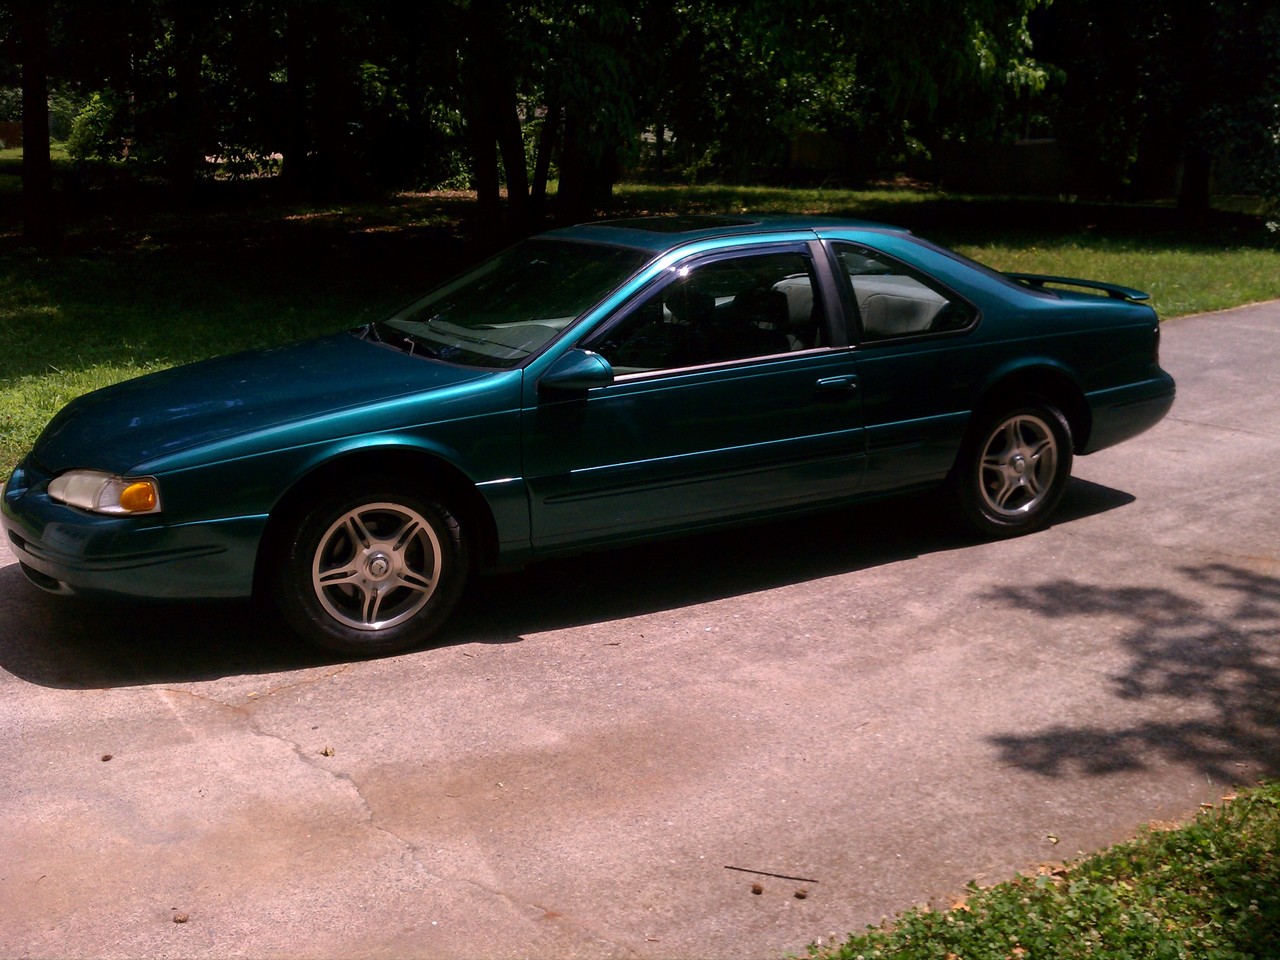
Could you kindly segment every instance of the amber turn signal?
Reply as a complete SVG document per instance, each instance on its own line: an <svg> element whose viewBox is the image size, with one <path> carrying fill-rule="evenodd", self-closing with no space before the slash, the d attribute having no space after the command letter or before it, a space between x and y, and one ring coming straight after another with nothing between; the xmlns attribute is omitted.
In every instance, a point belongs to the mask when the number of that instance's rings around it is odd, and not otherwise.
<svg viewBox="0 0 1280 960"><path fill-rule="evenodd" d="M119 495L119 506L129 513L154 511L158 502L157 492L154 484L149 481L137 481L128 485Z"/></svg>

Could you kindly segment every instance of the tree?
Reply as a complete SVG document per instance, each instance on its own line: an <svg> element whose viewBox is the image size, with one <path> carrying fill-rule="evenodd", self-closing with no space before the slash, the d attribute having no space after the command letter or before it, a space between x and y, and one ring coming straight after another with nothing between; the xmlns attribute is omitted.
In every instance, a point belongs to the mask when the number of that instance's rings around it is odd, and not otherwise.
<svg viewBox="0 0 1280 960"><path fill-rule="evenodd" d="M1176 154L1183 164L1182 199L1189 208L1206 205L1210 170L1255 184L1280 180L1280 8L1271 0L1138 0L1121 6L1092 0L833 0L459 0L418 6L390 0L234 0L202 5L182 0L7 0L0 7L0 35L23 68L31 103L23 118L39 129L50 81L75 91L85 105L72 145L76 154L164 177L180 198L210 176L276 172L296 195L331 198L464 176L476 189L482 221L496 230L524 233L543 221L551 179L559 177L555 211L561 220L588 218L607 205L614 182L638 157L642 131L649 131L664 164L737 180L786 174L796 136L814 130L844 145L847 178L885 174L932 141L1009 135L1055 63L1067 81L1049 85L1057 131L1120 187L1153 182L1163 159ZM36 145L27 184L30 235L53 224L50 168Z"/></svg>
<svg viewBox="0 0 1280 960"><path fill-rule="evenodd" d="M503 217L500 188L506 184L505 218L508 230L521 234L542 220L553 156L558 165L557 216L563 220L586 219L605 204L621 169L621 157L638 136L637 119L644 75L647 8L644 2L617 0L532 0L522 3L500 3L495 0L460 0L449 17L459 34L462 86L459 97L483 223L495 226Z"/></svg>
<svg viewBox="0 0 1280 960"><path fill-rule="evenodd" d="M546 83L548 110L553 117L563 113L557 216L561 221L572 222L590 217L595 211L607 205L613 186L622 171L622 156L638 137L638 105L647 57L643 39L645 30L642 5L603 0L595 4L568 11L560 23Z"/></svg>
<svg viewBox="0 0 1280 960"><path fill-rule="evenodd" d="M1168 195L1175 177L1180 208L1192 214L1207 211L1214 168L1241 188L1264 188L1280 160L1275 139L1280 133L1280 8L1268 0L1138 0L1124 5L1095 0L1059 0L1034 22L1034 38L1041 56L1061 67L1066 78L1055 94L1055 125L1061 136L1106 187L1132 195Z"/></svg>
<svg viewBox="0 0 1280 960"><path fill-rule="evenodd" d="M501 218L501 174L499 168L499 156L508 188L508 219L513 231L523 232L528 216L528 180L517 88L516 67L522 14L528 16L527 8L512 12L496 0L472 0L471 6L459 12L465 39L461 59L465 90L462 108L465 119L482 224L494 230Z"/></svg>
<svg viewBox="0 0 1280 960"><path fill-rule="evenodd" d="M851 162L847 174L866 176L891 168L908 148L912 130L929 126L937 115L962 116L956 105L1005 95L1043 79L1028 55L1027 16L1040 0L910 0L871 0L858 4L805 0L786 4L705 0L695 4L683 1L672 4L673 30L660 72L663 93L657 98L657 125L673 130L686 163L735 177L749 177L769 169L786 169L790 142L800 130L818 130L845 144ZM967 119L978 121L986 111L972 110Z"/></svg>
<svg viewBox="0 0 1280 960"><path fill-rule="evenodd" d="M49 8L46 0L16 0L9 5L11 41L21 65L23 144L23 215L24 237L29 243L42 248L52 245L60 235L54 203L49 128L49 105L50 31Z"/></svg>

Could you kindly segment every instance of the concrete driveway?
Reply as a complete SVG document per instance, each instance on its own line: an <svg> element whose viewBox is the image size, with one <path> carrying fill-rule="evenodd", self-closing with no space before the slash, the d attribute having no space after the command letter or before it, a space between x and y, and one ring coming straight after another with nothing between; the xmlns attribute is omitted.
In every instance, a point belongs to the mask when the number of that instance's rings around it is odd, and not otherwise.
<svg viewBox="0 0 1280 960"><path fill-rule="evenodd" d="M1123 839L1147 821L1187 817L1237 784L1280 773L1280 520L1280 303L1167 323L1162 354L1181 391L1170 419L1134 442L1081 460L1058 523L1016 543L970 543L949 534L927 501L872 508L560 563L480 584L439 647L363 664L326 662L242 606L90 606L37 594L0 545L0 957L781 957L925 901L946 906L970 879L987 883Z"/></svg>

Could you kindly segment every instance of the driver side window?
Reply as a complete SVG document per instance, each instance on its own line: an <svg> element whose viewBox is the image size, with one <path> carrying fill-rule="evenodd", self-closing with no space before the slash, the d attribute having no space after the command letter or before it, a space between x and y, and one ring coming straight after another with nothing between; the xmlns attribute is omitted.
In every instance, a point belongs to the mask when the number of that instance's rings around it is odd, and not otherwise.
<svg viewBox="0 0 1280 960"><path fill-rule="evenodd" d="M799 252L758 254L711 261L694 267L678 269L675 278L583 345L605 357L620 375L684 368L787 353L824 345L824 316L810 259Z"/></svg>

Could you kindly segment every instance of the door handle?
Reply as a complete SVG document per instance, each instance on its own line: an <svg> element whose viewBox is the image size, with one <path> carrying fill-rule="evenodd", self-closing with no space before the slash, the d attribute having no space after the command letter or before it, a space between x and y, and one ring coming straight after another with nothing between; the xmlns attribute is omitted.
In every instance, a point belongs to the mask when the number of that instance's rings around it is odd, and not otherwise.
<svg viewBox="0 0 1280 960"><path fill-rule="evenodd" d="M850 395L857 390L857 377L853 375L839 376L819 379L816 384L815 393L822 397L836 398Z"/></svg>

